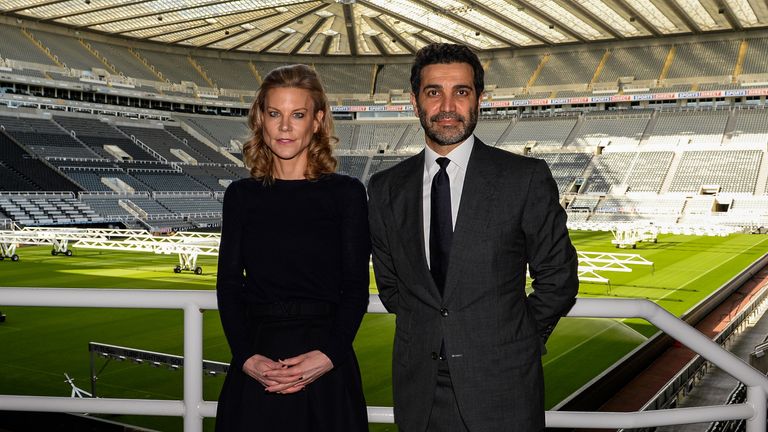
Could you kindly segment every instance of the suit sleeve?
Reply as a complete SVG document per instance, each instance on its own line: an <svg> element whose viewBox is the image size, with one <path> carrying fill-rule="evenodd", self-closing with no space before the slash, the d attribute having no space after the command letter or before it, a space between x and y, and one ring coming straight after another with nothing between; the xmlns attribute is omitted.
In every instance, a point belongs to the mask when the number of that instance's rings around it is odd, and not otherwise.
<svg viewBox="0 0 768 432"><path fill-rule="evenodd" d="M533 291L528 297L528 302L536 320L541 338L545 343L559 319L567 313L573 305L578 291L577 254L571 243L566 226L566 215L559 203L559 196L556 184L545 161L538 161L532 174L524 210L522 227L524 232Z"/></svg>
<svg viewBox="0 0 768 432"><path fill-rule="evenodd" d="M388 230L384 221L383 213L385 206L383 197L385 193L381 184L381 177L374 174L369 183L369 216L372 245L372 259L377 287L381 301L389 312L397 314L398 310L398 293L397 280L387 235Z"/></svg>
<svg viewBox="0 0 768 432"><path fill-rule="evenodd" d="M347 353L353 349L352 344L367 309L369 294L370 275L369 262L371 248L368 221L368 212L366 194L364 186L357 179L350 179L349 185L345 185L341 201L342 211L341 232L342 256L342 278L341 295L331 336L328 343L320 349L333 363L336 368L348 357Z"/></svg>
<svg viewBox="0 0 768 432"><path fill-rule="evenodd" d="M216 288L218 304L223 329L233 355L231 366L241 368L245 361L252 355L249 337L246 327L246 303L243 298L243 292L245 287L244 264L241 252L242 223L239 211L242 199L238 192L238 183L232 183L226 190L223 202L222 229L218 260L218 267Z"/></svg>

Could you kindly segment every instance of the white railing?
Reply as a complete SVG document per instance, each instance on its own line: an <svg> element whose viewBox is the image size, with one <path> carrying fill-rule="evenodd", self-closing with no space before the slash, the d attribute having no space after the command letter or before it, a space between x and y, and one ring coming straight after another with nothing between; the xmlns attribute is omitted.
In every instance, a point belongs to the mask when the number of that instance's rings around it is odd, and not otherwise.
<svg viewBox="0 0 768 432"><path fill-rule="evenodd" d="M0 288L0 304L9 306L180 309L184 310L184 337L183 400L143 400L109 398L83 399L51 397L0 395L0 410L66 412L83 412L107 414L140 415L183 416L184 431L189 432L202 431L202 417L215 417L217 402L203 400L202 339L203 334L202 311L218 309L215 291L186 291L164 290L28 288ZM768 378L734 355L728 352L695 329L657 305L647 300L623 299L578 299L568 316L608 318L643 318L727 372L748 387L747 401L742 404L623 413L547 411L545 424L549 427L593 428L634 428L741 419L746 420L746 432L766 432L766 396L768 392ZM368 407L369 421L373 423L394 423L392 407ZM371 295L368 313L387 313L377 296Z"/></svg>

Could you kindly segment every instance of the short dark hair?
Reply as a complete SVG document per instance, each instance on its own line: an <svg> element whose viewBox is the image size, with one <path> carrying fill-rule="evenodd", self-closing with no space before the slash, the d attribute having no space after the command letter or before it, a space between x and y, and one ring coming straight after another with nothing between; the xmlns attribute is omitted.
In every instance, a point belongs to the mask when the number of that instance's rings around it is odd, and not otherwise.
<svg viewBox="0 0 768 432"><path fill-rule="evenodd" d="M475 91L478 96L484 92L484 71L479 59L476 54L465 45L444 43L433 43L420 48L416 54L411 70L410 80L412 93L418 97L421 80L421 72L424 67L435 64L468 63L473 69Z"/></svg>

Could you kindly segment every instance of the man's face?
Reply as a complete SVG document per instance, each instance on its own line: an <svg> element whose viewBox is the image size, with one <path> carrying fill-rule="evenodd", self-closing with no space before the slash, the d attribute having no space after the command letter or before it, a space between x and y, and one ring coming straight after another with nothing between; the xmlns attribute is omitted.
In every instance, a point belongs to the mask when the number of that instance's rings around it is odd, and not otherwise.
<svg viewBox="0 0 768 432"><path fill-rule="evenodd" d="M418 98L411 94L411 101L425 131L427 145L440 154L446 154L469 137L473 132L477 123L480 95L477 95L474 86L472 67L466 63L451 63L447 64L434 64L424 67L421 72L421 80Z"/></svg>

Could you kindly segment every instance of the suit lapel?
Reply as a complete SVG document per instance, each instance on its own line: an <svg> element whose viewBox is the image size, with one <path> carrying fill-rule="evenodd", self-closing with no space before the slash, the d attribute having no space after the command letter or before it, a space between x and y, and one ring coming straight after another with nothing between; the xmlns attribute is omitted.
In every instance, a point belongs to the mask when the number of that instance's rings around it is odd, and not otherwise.
<svg viewBox="0 0 768 432"><path fill-rule="evenodd" d="M487 160L487 146L476 138L469 160L465 176L460 205L455 226L449 261L449 266L443 300L447 302L457 287L459 276L464 272L463 267L466 262L462 255L464 250L473 242L475 233L487 223L486 216L490 211L496 200L497 187L491 165ZM470 231L473 227L475 231Z"/></svg>
<svg viewBox="0 0 768 432"><path fill-rule="evenodd" d="M407 169L402 173L401 182L393 186L392 193L393 214L397 221L397 225L402 244L408 257L408 262L412 263L414 272L418 275L418 278L424 280L430 294L439 302L440 294L429 272L424 245L425 241L423 226L423 187L422 183L424 166L424 151L407 161Z"/></svg>

